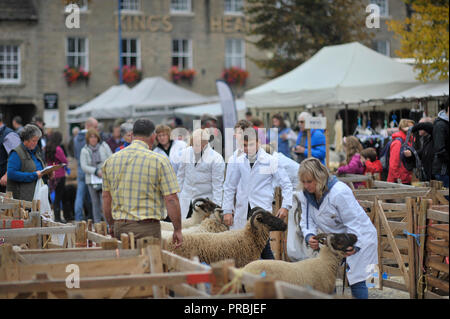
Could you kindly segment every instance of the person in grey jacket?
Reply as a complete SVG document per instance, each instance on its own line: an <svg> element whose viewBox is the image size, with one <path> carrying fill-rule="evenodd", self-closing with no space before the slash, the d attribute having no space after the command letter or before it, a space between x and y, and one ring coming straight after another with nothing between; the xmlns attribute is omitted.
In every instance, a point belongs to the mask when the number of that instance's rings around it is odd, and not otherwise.
<svg viewBox="0 0 450 319"><path fill-rule="evenodd" d="M80 164L82 169L85 174L85 181L92 201L93 211L94 223L100 222L104 217L102 213L102 167L106 159L108 159L112 154L110 147L107 143L102 141L98 132L94 129L89 129L86 134L86 145L82 148L80 156Z"/></svg>

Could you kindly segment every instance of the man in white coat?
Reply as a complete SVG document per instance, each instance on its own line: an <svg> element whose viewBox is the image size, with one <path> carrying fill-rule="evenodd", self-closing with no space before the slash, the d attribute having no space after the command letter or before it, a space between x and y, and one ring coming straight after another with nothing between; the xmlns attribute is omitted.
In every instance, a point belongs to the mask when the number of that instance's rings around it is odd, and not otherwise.
<svg viewBox="0 0 450 319"><path fill-rule="evenodd" d="M227 179L224 185L224 198L223 202L224 218L224 223L229 226L233 226L233 212L242 219L253 207L260 207L268 211L272 211L272 203L274 195L273 187L274 183L281 185L283 199L282 206L277 213L277 217L284 219L292 205L292 185L284 169L280 166L275 158L267 153L259 146L257 130L249 128L244 131L243 144L244 153L238 156L235 164L228 167ZM262 258L273 259L273 255L268 242L262 253ZM239 183L243 183L242 193L236 201L236 208L234 204L234 197Z"/></svg>
<svg viewBox="0 0 450 319"><path fill-rule="evenodd" d="M298 172L300 167L299 163L287 157L283 154L279 152L276 152L271 144L266 144L262 146L265 151L273 156L278 160L278 164L285 170L289 177L292 185L293 199L292 207L289 211L288 216L288 226L286 242L287 244L287 255L291 261L297 261L313 257L313 256L318 254L315 252L305 244L304 237L298 222L300 218L301 209L299 206L298 194L297 189L299 182ZM282 186L274 184L274 189L278 186Z"/></svg>
<svg viewBox="0 0 450 319"><path fill-rule="evenodd" d="M206 129L198 129L193 132L193 146L188 147L183 151L178 169L177 176L178 182L181 190L179 195L182 218L185 219L189 217L188 213L192 208L192 201L199 197L208 198L218 206L222 206L223 185L225 170L225 165L224 160L220 154L212 149L209 143L210 135Z"/></svg>
<svg viewBox="0 0 450 319"><path fill-rule="evenodd" d="M172 165L176 175L181 161L181 157L183 150L187 148L187 144L181 140L170 140L171 128L166 125L161 124L156 127L155 131L156 135L156 145L153 151L163 155L167 157Z"/></svg>

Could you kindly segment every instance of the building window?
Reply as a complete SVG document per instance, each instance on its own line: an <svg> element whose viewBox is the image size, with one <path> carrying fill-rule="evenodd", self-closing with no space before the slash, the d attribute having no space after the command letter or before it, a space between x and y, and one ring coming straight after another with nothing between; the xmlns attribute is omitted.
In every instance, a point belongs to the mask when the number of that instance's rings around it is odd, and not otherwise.
<svg viewBox="0 0 450 319"><path fill-rule="evenodd" d="M242 68L240 69L245 69L245 44L243 39L226 39L225 65L226 68L233 67L231 66Z"/></svg>
<svg viewBox="0 0 450 319"><path fill-rule="evenodd" d="M87 39L83 38L67 38L66 49L67 65L70 67L82 67L87 71L89 70L88 55L88 43Z"/></svg>
<svg viewBox="0 0 450 319"><path fill-rule="evenodd" d="M180 12L191 12L191 0L171 0L171 12L177 13Z"/></svg>
<svg viewBox="0 0 450 319"><path fill-rule="evenodd" d="M19 46L15 45L0 45L0 83L20 83L20 50Z"/></svg>
<svg viewBox="0 0 450 319"><path fill-rule="evenodd" d="M186 39L172 39L172 66L177 66L180 70L187 69L191 69L193 64L192 59L192 48L191 41Z"/></svg>
<svg viewBox="0 0 450 319"><path fill-rule="evenodd" d="M380 9L380 16L383 17L388 17L389 15L389 9L388 0L370 0L370 3L373 4L378 5L378 6Z"/></svg>
<svg viewBox="0 0 450 319"><path fill-rule="evenodd" d="M139 0L121 0L121 8L122 10L137 11L140 9Z"/></svg>
<svg viewBox="0 0 450 319"><path fill-rule="evenodd" d="M387 40L381 40L379 41L375 41L374 43L374 47L376 51L387 56L390 56L390 42Z"/></svg>
<svg viewBox="0 0 450 319"><path fill-rule="evenodd" d="M68 4L65 8L65 12L71 12L72 10L72 5L75 4L79 7L80 11L87 11L88 9L88 0L72 0L72 3Z"/></svg>
<svg viewBox="0 0 450 319"><path fill-rule="evenodd" d="M138 39L122 39L122 52L121 56L123 65L134 66L139 69L140 69L141 65L140 56L140 43Z"/></svg>
<svg viewBox="0 0 450 319"><path fill-rule="evenodd" d="M242 13L243 7L243 0L225 0L225 13Z"/></svg>

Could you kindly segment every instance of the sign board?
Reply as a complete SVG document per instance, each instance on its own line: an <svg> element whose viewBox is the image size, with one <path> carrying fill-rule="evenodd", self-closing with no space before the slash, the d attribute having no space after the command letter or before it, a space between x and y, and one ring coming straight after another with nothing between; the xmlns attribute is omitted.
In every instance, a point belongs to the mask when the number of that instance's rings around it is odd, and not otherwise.
<svg viewBox="0 0 450 319"><path fill-rule="evenodd" d="M325 129L327 128L327 124L326 117L312 117L308 119L307 119L305 124L305 128L308 129Z"/></svg>
<svg viewBox="0 0 450 319"><path fill-rule="evenodd" d="M59 128L60 124L59 117L59 111L57 110L44 110L43 117L43 119L45 123L45 127L48 128Z"/></svg>
<svg viewBox="0 0 450 319"><path fill-rule="evenodd" d="M58 94L56 93L44 93L44 109L49 110L51 110L58 109Z"/></svg>

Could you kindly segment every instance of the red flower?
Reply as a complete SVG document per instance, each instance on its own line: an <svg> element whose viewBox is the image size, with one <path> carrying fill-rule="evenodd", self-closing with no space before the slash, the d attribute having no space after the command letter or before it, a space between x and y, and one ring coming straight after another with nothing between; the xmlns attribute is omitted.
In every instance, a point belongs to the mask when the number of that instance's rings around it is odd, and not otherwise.
<svg viewBox="0 0 450 319"><path fill-rule="evenodd" d="M135 83L141 80L142 75L142 71L137 69L136 66L132 66L124 65L122 68L122 79L125 84ZM117 78L119 74L118 70L119 70L118 66L115 70L116 77L117 75Z"/></svg>
<svg viewBox="0 0 450 319"><path fill-rule="evenodd" d="M240 85L244 85L249 75L249 72L238 67L231 67L227 69L224 69L222 73L222 77L228 84L232 85L236 84Z"/></svg>

